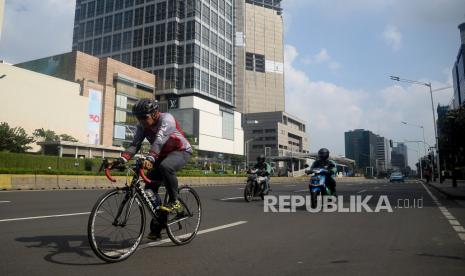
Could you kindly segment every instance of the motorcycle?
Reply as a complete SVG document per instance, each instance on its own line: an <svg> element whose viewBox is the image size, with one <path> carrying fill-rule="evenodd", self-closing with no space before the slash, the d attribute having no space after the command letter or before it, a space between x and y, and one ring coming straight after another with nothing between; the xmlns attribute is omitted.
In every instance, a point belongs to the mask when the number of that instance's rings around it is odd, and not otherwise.
<svg viewBox="0 0 465 276"><path fill-rule="evenodd" d="M309 189L311 197L311 208L316 208L318 199L320 196L322 201L323 200L323 196L329 195L333 195L332 194L331 190L327 187L326 183L326 179L329 174L328 170L321 168L315 168L310 172L306 174L311 174Z"/></svg>
<svg viewBox="0 0 465 276"><path fill-rule="evenodd" d="M246 202L250 202L256 197L260 196L263 201L264 197L264 196L268 194L268 191L265 195L263 192L265 188L266 177L258 175L258 169L252 169L248 171L249 176L248 177L246 186L244 190L244 198Z"/></svg>

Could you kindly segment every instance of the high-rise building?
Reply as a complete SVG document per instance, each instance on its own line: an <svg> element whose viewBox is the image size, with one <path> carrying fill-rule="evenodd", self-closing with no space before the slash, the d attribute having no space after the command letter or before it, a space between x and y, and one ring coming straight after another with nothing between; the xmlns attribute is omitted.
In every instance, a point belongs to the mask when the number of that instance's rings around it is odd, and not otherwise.
<svg viewBox="0 0 465 276"><path fill-rule="evenodd" d="M405 169L408 165L408 153L407 146L403 143L397 143L397 145L393 147L391 154L391 160L392 166L397 168L400 169Z"/></svg>
<svg viewBox="0 0 465 276"><path fill-rule="evenodd" d="M457 57L452 70L453 81L454 95L453 104L453 108L457 108L461 106L465 105L465 22L458 26L460 32L461 40L461 44L458 52Z"/></svg>
<svg viewBox="0 0 465 276"><path fill-rule="evenodd" d="M368 167L376 168L377 137L371 131L362 129L355 129L357 130L349 131L345 132L345 157L355 160L357 168L364 169Z"/></svg>
<svg viewBox="0 0 465 276"><path fill-rule="evenodd" d="M284 75L283 68L284 58L283 35L283 22L281 6L281 0L239 0L235 2L235 34L236 38L235 45L235 76L236 98L235 103L238 111L244 113L249 113L283 111L285 110Z"/></svg>
<svg viewBox="0 0 465 276"><path fill-rule="evenodd" d="M389 140L384 137L377 135L376 140L376 153L377 165L378 171L382 172L386 172L390 168L391 164L391 150Z"/></svg>
<svg viewBox="0 0 465 276"><path fill-rule="evenodd" d="M228 107L234 106L233 68L233 6L231 0L95 0L77 0L76 4L73 43L73 50L79 50L100 57L110 57L157 75L157 94L162 101L169 98L193 95L220 103Z"/></svg>
<svg viewBox="0 0 465 276"><path fill-rule="evenodd" d="M243 155L243 132L241 126L242 121L241 114L234 110L234 73L233 36L234 20L233 0L76 0L73 42L73 50L79 50L100 57L110 57L154 74L157 78L155 96L160 101L161 111L173 113L186 131L198 143L199 157L214 158L228 154Z"/></svg>
<svg viewBox="0 0 465 276"><path fill-rule="evenodd" d="M254 162L259 155L263 154L267 156L289 156L298 156L304 154L309 154L309 142L306 133L306 126L304 121L286 112L278 111L276 112L271 112L249 113L244 115L245 123L248 127L244 128L245 130L244 135L247 142L247 151L248 161Z"/></svg>

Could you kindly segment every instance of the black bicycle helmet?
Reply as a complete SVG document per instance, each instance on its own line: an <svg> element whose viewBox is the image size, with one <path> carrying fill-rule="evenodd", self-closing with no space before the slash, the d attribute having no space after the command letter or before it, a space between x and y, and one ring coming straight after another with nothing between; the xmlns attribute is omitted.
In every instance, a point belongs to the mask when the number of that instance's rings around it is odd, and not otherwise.
<svg viewBox="0 0 465 276"><path fill-rule="evenodd" d="M135 116L142 116L151 114L159 110L159 105L157 101L151 99L145 98L137 101L135 105L133 106L132 110L132 114Z"/></svg>
<svg viewBox="0 0 465 276"><path fill-rule="evenodd" d="M321 148L318 152L318 156L320 161L325 161L329 159L329 150L326 148Z"/></svg>
<svg viewBox="0 0 465 276"><path fill-rule="evenodd" d="M265 156L262 154L257 157L257 162L260 163L264 163L265 161Z"/></svg>

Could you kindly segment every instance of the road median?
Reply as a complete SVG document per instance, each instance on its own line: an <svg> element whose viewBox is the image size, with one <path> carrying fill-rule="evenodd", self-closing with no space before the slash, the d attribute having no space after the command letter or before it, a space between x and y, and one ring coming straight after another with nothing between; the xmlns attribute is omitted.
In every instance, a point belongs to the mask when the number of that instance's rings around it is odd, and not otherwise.
<svg viewBox="0 0 465 276"><path fill-rule="evenodd" d="M63 190L68 189L105 189L118 187L122 187L132 180L124 176L115 176L116 181L114 184L103 176L62 175L58 175L10 174L0 174L0 190L55 190L59 189ZM205 186L217 186L240 185L246 183L246 177L178 177L180 185L187 185L200 187ZM271 177L271 184L302 184L308 181L308 177ZM337 178L337 183L352 182L357 182L366 181L366 179L361 177L349 177L345 178Z"/></svg>

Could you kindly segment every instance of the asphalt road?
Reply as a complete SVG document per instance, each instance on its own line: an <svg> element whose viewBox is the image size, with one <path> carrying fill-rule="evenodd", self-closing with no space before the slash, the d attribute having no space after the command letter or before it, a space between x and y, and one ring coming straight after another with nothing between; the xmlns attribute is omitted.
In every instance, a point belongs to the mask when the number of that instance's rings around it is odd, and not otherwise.
<svg viewBox="0 0 465 276"><path fill-rule="evenodd" d="M202 231L221 226L225 228L199 235L188 245L178 247L169 242L155 246L144 246L126 261L114 264L105 264L94 255L87 241L87 228L88 213L103 190L25 191L15 192L0 192L0 275L163 275L465 275L465 228L465 202L447 200L433 190L427 191L422 183L415 181L395 184L380 181L372 183L339 183L338 194L344 196L348 207L349 195L373 196L368 205L374 209L380 195L386 195L394 212L326 213L311 213L300 207L294 213L265 213L262 200L246 203L242 198L242 186L196 188L202 200L203 210ZM273 195L307 195L304 185L273 184ZM412 205L422 198L422 205L415 208L399 208Z"/></svg>

